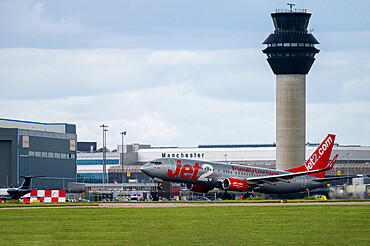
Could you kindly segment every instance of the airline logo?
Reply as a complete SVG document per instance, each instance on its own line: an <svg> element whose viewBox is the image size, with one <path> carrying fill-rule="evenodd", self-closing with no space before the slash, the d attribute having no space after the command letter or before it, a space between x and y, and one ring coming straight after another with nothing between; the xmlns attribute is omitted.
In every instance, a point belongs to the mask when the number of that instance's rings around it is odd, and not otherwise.
<svg viewBox="0 0 370 246"><path fill-rule="evenodd" d="M191 178L193 180L206 181L210 181L211 179L207 177L209 176L213 173L214 169L212 165L206 163L201 166L200 167L199 163L195 163L194 166L187 164L181 165L181 160L177 160L176 168L175 171L168 169L167 174L167 176L173 178L179 176L183 179L187 179ZM204 169L206 172L201 175L198 178L199 169Z"/></svg>
<svg viewBox="0 0 370 246"><path fill-rule="evenodd" d="M229 184L230 184L229 187L226 187L227 189L237 191L244 191L248 190L248 183L244 180L233 178L228 178Z"/></svg>
<svg viewBox="0 0 370 246"><path fill-rule="evenodd" d="M328 136L326 140L324 141L310 158L305 164L307 171L310 171L315 165L318 161L324 154L329 147L333 144L333 140L331 136Z"/></svg>
<svg viewBox="0 0 370 246"><path fill-rule="evenodd" d="M244 184L242 182L234 181L233 183L232 181L232 186L239 189L244 187Z"/></svg>
<svg viewBox="0 0 370 246"><path fill-rule="evenodd" d="M180 173L180 177L184 179L192 178L190 179L195 180L199 179L197 177L198 171L201 167L200 168L199 163L195 163L194 168L190 165L189 164L181 165L181 160L177 160L177 163L175 172L174 172L170 169L168 169L167 173L168 177L173 177L171 178L177 177Z"/></svg>

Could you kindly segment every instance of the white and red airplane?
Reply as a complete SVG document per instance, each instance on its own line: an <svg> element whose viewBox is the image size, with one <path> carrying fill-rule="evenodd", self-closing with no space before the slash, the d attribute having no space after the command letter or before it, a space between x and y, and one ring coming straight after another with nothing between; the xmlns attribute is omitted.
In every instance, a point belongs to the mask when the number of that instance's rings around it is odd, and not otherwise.
<svg viewBox="0 0 370 246"><path fill-rule="evenodd" d="M177 158L161 158L153 160L141 167L141 171L157 181L159 189L163 189L162 181L166 181L184 183L187 189L193 191L206 193L215 188L219 188L225 190L223 199L231 199L231 194L226 193L229 191L246 192L245 197L249 197L253 191L265 193L290 193L304 191L307 189L311 190L325 186L327 182L331 180L349 178L347 177L337 177L325 178L326 171L332 169L338 156L337 154L329 164L329 161L335 139L335 135L329 134L307 161L301 166L284 171L280 170L262 168L233 164L229 164L206 161Z"/></svg>

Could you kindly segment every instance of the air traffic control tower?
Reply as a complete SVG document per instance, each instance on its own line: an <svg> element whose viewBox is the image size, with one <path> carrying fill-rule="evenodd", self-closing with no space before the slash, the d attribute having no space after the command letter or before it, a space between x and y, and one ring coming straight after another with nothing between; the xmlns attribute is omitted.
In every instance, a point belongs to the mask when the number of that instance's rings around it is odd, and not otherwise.
<svg viewBox="0 0 370 246"><path fill-rule="evenodd" d="M307 31L309 20L312 15L305 10L293 9L294 4L288 4L291 9L283 10L276 10L276 12L271 14L275 30L266 39L263 43L268 46L263 51L267 56L267 60L273 72L276 76L276 168L279 170L286 170L300 165L305 162L305 141L306 91L306 76L314 62L315 56L319 51L314 45L319 43L311 33Z"/></svg>

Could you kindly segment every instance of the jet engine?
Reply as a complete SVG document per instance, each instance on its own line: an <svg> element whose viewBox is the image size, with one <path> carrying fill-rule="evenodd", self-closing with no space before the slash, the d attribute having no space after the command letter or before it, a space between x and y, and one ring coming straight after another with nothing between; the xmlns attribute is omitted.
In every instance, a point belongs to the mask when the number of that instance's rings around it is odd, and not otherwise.
<svg viewBox="0 0 370 246"><path fill-rule="evenodd" d="M206 193L213 189L212 187L205 186L201 185L186 183L185 186L186 189L190 191L198 192L202 193Z"/></svg>
<svg viewBox="0 0 370 246"><path fill-rule="evenodd" d="M222 181L221 180L221 185L224 190L236 191L243 192L248 190L248 184L245 180L233 178L227 178Z"/></svg>

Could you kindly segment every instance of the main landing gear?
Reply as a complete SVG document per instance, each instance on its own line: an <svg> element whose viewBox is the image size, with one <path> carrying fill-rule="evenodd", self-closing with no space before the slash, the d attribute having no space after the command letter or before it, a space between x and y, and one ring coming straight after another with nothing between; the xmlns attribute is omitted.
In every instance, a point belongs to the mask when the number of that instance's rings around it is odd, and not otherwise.
<svg viewBox="0 0 370 246"><path fill-rule="evenodd" d="M222 197L223 200L232 200L232 195L227 193L227 190L226 190Z"/></svg>
<svg viewBox="0 0 370 246"><path fill-rule="evenodd" d="M158 184L158 190L163 190L164 188L163 184L164 183L160 182Z"/></svg>
<svg viewBox="0 0 370 246"><path fill-rule="evenodd" d="M225 200L232 200L233 198L233 196L232 195L227 193L227 190L224 191L226 192L222 195L222 199ZM254 194L250 192L248 192L244 194L243 199L248 199L246 198L254 197Z"/></svg>
<svg viewBox="0 0 370 246"><path fill-rule="evenodd" d="M249 192L248 192L244 194L244 199L251 198L249 197L254 197L254 194Z"/></svg>

